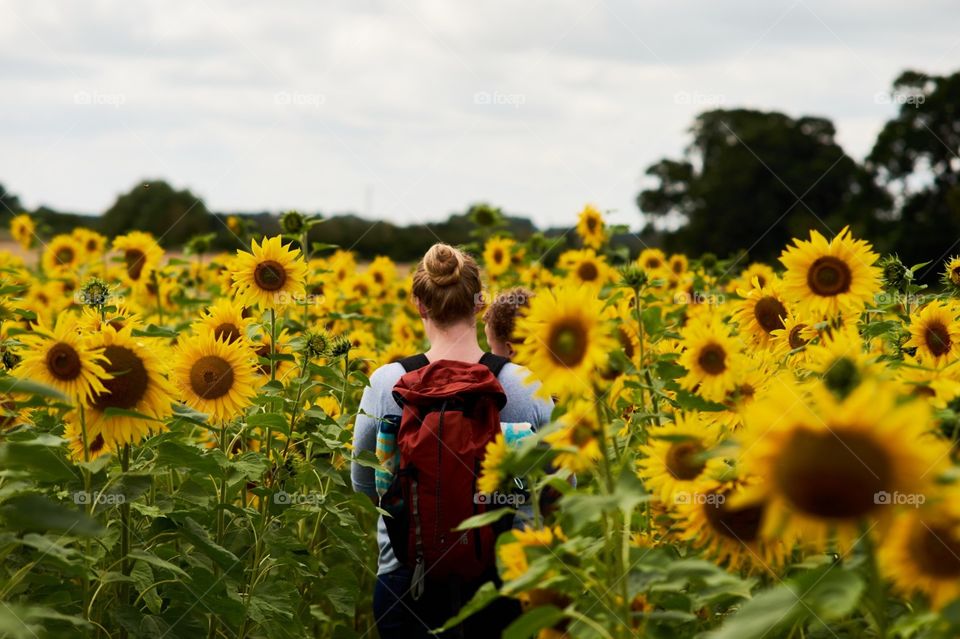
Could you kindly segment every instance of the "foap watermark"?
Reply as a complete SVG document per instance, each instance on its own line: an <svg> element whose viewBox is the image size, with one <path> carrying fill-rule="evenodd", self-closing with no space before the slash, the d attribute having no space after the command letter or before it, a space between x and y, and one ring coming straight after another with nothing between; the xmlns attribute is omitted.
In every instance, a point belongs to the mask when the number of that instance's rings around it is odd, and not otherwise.
<svg viewBox="0 0 960 639"><path fill-rule="evenodd" d="M487 290L483 290L479 293L475 294L474 301L477 306L487 306L495 303L513 306L523 306L527 304L530 299L528 295L518 291L509 291L493 293Z"/></svg>
<svg viewBox="0 0 960 639"><path fill-rule="evenodd" d="M281 305L315 306L324 304L326 297L322 294L295 294L290 292L280 291L273 294L273 300L276 304Z"/></svg>
<svg viewBox="0 0 960 639"><path fill-rule="evenodd" d="M474 498L474 503L479 505L516 507L524 504L528 501L526 495L519 493L504 493L497 491L492 493L482 492L475 493Z"/></svg>
<svg viewBox="0 0 960 639"><path fill-rule="evenodd" d="M898 106L908 105L917 108L926 102L926 95L919 93L895 93L879 92L874 95L874 102L877 104L892 104Z"/></svg>
<svg viewBox="0 0 960 639"><path fill-rule="evenodd" d="M724 494L712 492L706 493L683 491L679 491L675 493L673 500L676 505L688 505L692 504L701 505L721 506L725 503L726 497Z"/></svg>
<svg viewBox="0 0 960 639"><path fill-rule="evenodd" d="M678 305L683 304L698 304L721 305L726 301L726 295L719 293L707 293L698 291L688 292L677 292L673 297L673 302Z"/></svg>
<svg viewBox="0 0 960 639"><path fill-rule="evenodd" d="M874 300L875 305L883 307L885 306L918 307L922 305L924 298L918 295L905 293L884 291L875 295Z"/></svg>
<svg viewBox="0 0 960 639"><path fill-rule="evenodd" d="M902 493L898 491L889 492L887 491L880 491L874 494L874 503L878 505L911 506L917 508L921 506L925 503L926 499L925 495L921 493Z"/></svg>
<svg viewBox="0 0 960 639"><path fill-rule="evenodd" d="M326 103L326 96L322 94L296 91L281 91L274 94L274 103L280 106L290 106L318 108Z"/></svg>
<svg viewBox="0 0 960 639"><path fill-rule="evenodd" d="M481 105L504 106L510 106L516 109L527 103L525 94L515 93L502 93L498 91L490 92L482 91L474 94L474 104Z"/></svg>
<svg viewBox="0 0 960 639"><path fill-rule="evenodd" d="M126 103L126 98L125 94L119 93L103 93L95 91L81 91L74 94L73 99L75 104L83 106L109 106L117 108Z"/></svg>
<svg viewBox="0 0 960 639"><path fill-rule="evenodd" d="M673 98L674 103L680 105L708 106L719 107L726 103L726 96L722 94L693 92L682 91L675 94Z"/></svg>
<svg viewBox="0 0 960 639"><path fill-rule="evenodd" d="M324 501L324 497L322 493L317 492L295 493L290 493L283 490L279 490L273 494L273 502L278 505L292 506L299 505L319 505Z"/></svg>
<svg viewBox="0 0 960 639"><path fill-rule="evenodd" d="M77 491L73 493L73 500L76 505L88 505L92 504L109 506L114 505L120 505L126 503L126 495L119 493L95 493L84 491Z"/></svg>

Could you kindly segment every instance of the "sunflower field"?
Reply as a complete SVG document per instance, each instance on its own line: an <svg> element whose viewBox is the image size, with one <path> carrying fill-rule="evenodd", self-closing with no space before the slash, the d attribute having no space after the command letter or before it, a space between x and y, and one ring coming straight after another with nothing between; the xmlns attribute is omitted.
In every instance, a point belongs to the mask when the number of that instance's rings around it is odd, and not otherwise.
<svg viewBox="0 0 960 639"><path fill-rule="evenodd" d="M487 219L469 249L482 260L488 301L519 286L534 293L515 325L516 358L556 403L552 423L512 448L500 438L489 447L479 483L491 492L525 478L534 508L533 524L501 534L496 547L501 584L484 585L448 627L504 595L520 600L524 611L504 636L556 638L685 637L731 638L960 637L960 496L957 460L960 429L960 259L948 262L936 287L919 284L919 273L940 264L905 266L894 256L881 257L848 230L793 239L776 265L667 254L651 247L635 259L607 246L612 230L598 209L586 206L575 227L580 247L544 264L541 244L513 240ZM211 255L202 236L175 257L138 231L109 240L89 230L39 239L29 216L14 217L10 232L29 257L0 253L0 423L0 637L375 638L371 601L376 569L376 506L350 487L350 463L379 467L375 454L352 451L352 425L367 378L377 367L426 349L421 321L410 299L410 268L382 257L362 265L349 250L305 241L317 221L291 211L282 217L283 236L252 239L234 254ZM506 507L468 519L460 528L483 526L509 512Z"/></svg>

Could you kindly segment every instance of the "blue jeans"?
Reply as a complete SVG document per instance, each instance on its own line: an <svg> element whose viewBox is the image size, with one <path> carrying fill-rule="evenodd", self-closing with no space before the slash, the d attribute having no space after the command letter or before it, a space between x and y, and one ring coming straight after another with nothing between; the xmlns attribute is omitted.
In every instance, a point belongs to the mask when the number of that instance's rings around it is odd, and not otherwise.
<svg viewBox="0 0 960 639"><path fill-rule="evenodd" d="M373 608L377 626L381 639L450 639L458 637L474 637L486 639L494 639L501 636L503 630L521 614L520 605L515 599L499 598L475 615L471 616L460 626L438 635L431 635L428 630L440 627L468 601L483 582L459 587L452 583L428 583L420 600L413 600L409 593L412 571L408 568L402 567L394 572L378 575L373 598Z"/></svg>

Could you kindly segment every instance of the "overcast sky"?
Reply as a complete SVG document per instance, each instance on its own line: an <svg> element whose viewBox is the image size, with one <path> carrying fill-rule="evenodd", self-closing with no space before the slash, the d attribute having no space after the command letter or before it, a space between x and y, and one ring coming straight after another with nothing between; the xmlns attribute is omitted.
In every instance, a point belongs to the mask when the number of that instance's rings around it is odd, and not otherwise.
<svg viewBox="0 0 960 639"><path fill-rule="evenodd" d="M713 107L747 107L832 118L844 149L861 159L895 106L883 99L896 75L906 67L938 74L960 69L960 7L955 0L805 0L657 2L618 0L437 0L258 2L232 0L70 1L0 0L0 181L30 208L42 204L61 210L99 213L142 178L162 177L201 196L214 211L258 210L353 211L398 221L437 220L484 199L544 225L568 224L586 201L615 212L613 220L637 226L641 220L634 201L645 167L664 156L678 156L688 142L686 131L697 112Z"/></svg>

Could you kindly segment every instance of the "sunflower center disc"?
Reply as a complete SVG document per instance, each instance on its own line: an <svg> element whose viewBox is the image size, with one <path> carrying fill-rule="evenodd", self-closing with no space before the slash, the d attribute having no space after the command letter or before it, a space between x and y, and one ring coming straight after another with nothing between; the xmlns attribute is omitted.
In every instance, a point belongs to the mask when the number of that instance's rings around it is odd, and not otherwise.
<svg viewBox="0 0 960 639"><path fill-rule="evenodd" d="M586 224L588 231L592 233L596 229L597 225L597 220L591 216L586 219Z"/></svg>
<svg viewBox="0 0 960 639"><path fill-rule="evenodd" d="M635 354L635 350L629 335L625 329L621 326L618 331L619 341L628 359L632 360Z"/></svg>
<svg viewBox="0 0 960 639"><path fill-rule="evenodd" d="M270 345L264 344L254 349L259 359L263 359L270 360L271 350ZM259 363L258 366L259 371L264 375L270 375L271 371L271 365L269 361L265 363Z"/></svg>
<svg viewBox="0 0 960 639"><path fill-rule="evenodd" d="M666 455L665 465L673 477L679 480L692 480L699 476L707 463L699 457L704 450L701 444L695 441L685 441L672 444Z"/></svg>
<svg viewBox="0 0 960 639"><path fill-rule="evenodd" d="M722 499L707 500L703 508L704 514L714 530L727 537L745 543L754 542L758 537L764 512L764 504L750 505L736 509L728 507L727 500Z"/></svg>
<svg viewBox="0 0 960 639"><path fill-rule="evenodd" d="M128 275L132 280L139 280L145 265L145 254L138 249L129 249L125 251L124 258Z"/></svg>
<svg viewBox="0 0 960 639"><path fill-rule="evenodd" d="M578 276L582 281L591 282L596 280L599 275L599 271L595 263L589 262L583 262L578 268Z"/></svg>
<svg viewBox="0 0 960 639"><path fill-rule="evenodd" d="M725 364L726 356L725 350L719 345L715 344L709 344L702 349L697 361L700 367L707 373L711 375L718 375L722 373L727 369Z"/></svg>
<svg viewBox="0 0 960 639"><path fill-rule="evenodd" d="M111 345L106 347L103 353L108 362L104 367L107 372L113 375L113 379L103 380L103 384L107 389L105 393L99 393L93 400L94 407L99 410L105 410L111 407L123 409L130 409L136 406L144 397L148 387L149 377L143 362L135 352L125 346Z"/></svg>
<svg viewBox="0 0 960 639"><path fill-rule="evenodd" d="M924 333L925 342L928 348L934 356L939 357L949 353L951 346L951 339L947 327L937 320L928 324Z"/></svg>
<svg viewBox="0 0 960 639"><path fill-rule="evenodd" d="M240 332L238 327L231 323L227 322L219 325L214 329L214 335L216 339L224 340L228 343L232 343L240 337Z"/></svg>
<svg viewBox="0 0 960 639"><path fill-rule="evenodd" d="M806 328L806 324L796 324L790 331L788 338L789 345L791 349L795 349L800 348L806 345L808 341L801 336L801 332Z"/></svg>
<svg viewBox="0 0 960 639"><path fill-rule="evenodd" d="M504 256L503 255L502 251L500 249L496 249L493 254L493 260L496 264L502 261Z"/></svg>
<svg viewBox="0 0 960 639"><path fill-rule="evenodd" d="M841 259L831 256L824 256L815 260L809 269L807 280L810 290L821 296L835 296L849 291L852 280L852 276L849 266Z"/></svg>
<svg viewBox="0 0 960 639"><path fill-rule="evenodd" d="M233 385L234 371L230 363L217 356L208 355L201 358L194 363L190 372L190 382L192 390L200 397L207 400L219 398L227 394Z"/></svg>
<svg viewBox="0 0 960 639"><path fill-rule="evenodd" d="M63 265L68 265L72 263L74 259L74 251L68 247L64 247L59 249L56 253L55 257L58 264Z"/></svg>
<svg viewBox="0 0 960 639"><path fill-rule="evenodd" d="M923 569L924 573L941 578L948 578L957 579L960 575L960 542L953 530L945 526L923 526L915 532L912 545L916 562Z"/></svg>
<svg viewBox="0 0 960 639"><path fill-rule="evenodd" d="M63 342L59 342L51 347L47 353L46 362L48 371L57 379L63 381L68 381L76 379L80 374L82 365L79 355L73 347Z"/></svg>
<svg viewBox="0 0 960 639"><path fill-rule="evenodd" d="M783 317L787 315L787 311L784 305L776 298L772 296L765 296L758 301L754 308L754 315L756 320L763 330L768 333L784 328Z"/></svg>
<svg viewBox="0 0 960 639"><path fill-rule="evenodd" d="M587 349L585 329L580 323L574 320L568 320L558 323L552 330L548 342L548 346L555 361L570 368L576 366L582 361Z"/></svg>
<svg viewBox="0 0 960 639"><path fill-rule="evenodd" d="M285 284L287 277L284 267L279 263L273 260L267 260L257 264L254 274L254 280L258 287L267 291L275 291L281 289Z"/></svg>
<svg viewBox="0 0 960 639"><path fill-rule="evenodd" d="M824 518L853 519L866 515L877 507L875 497L879 492L891 489L892 471L889 456L868 434L844 433L836 429L823 433L816 433L802 429L796 431L784 447L774 472L779 489L796 508L807 514Z"/></svg>

